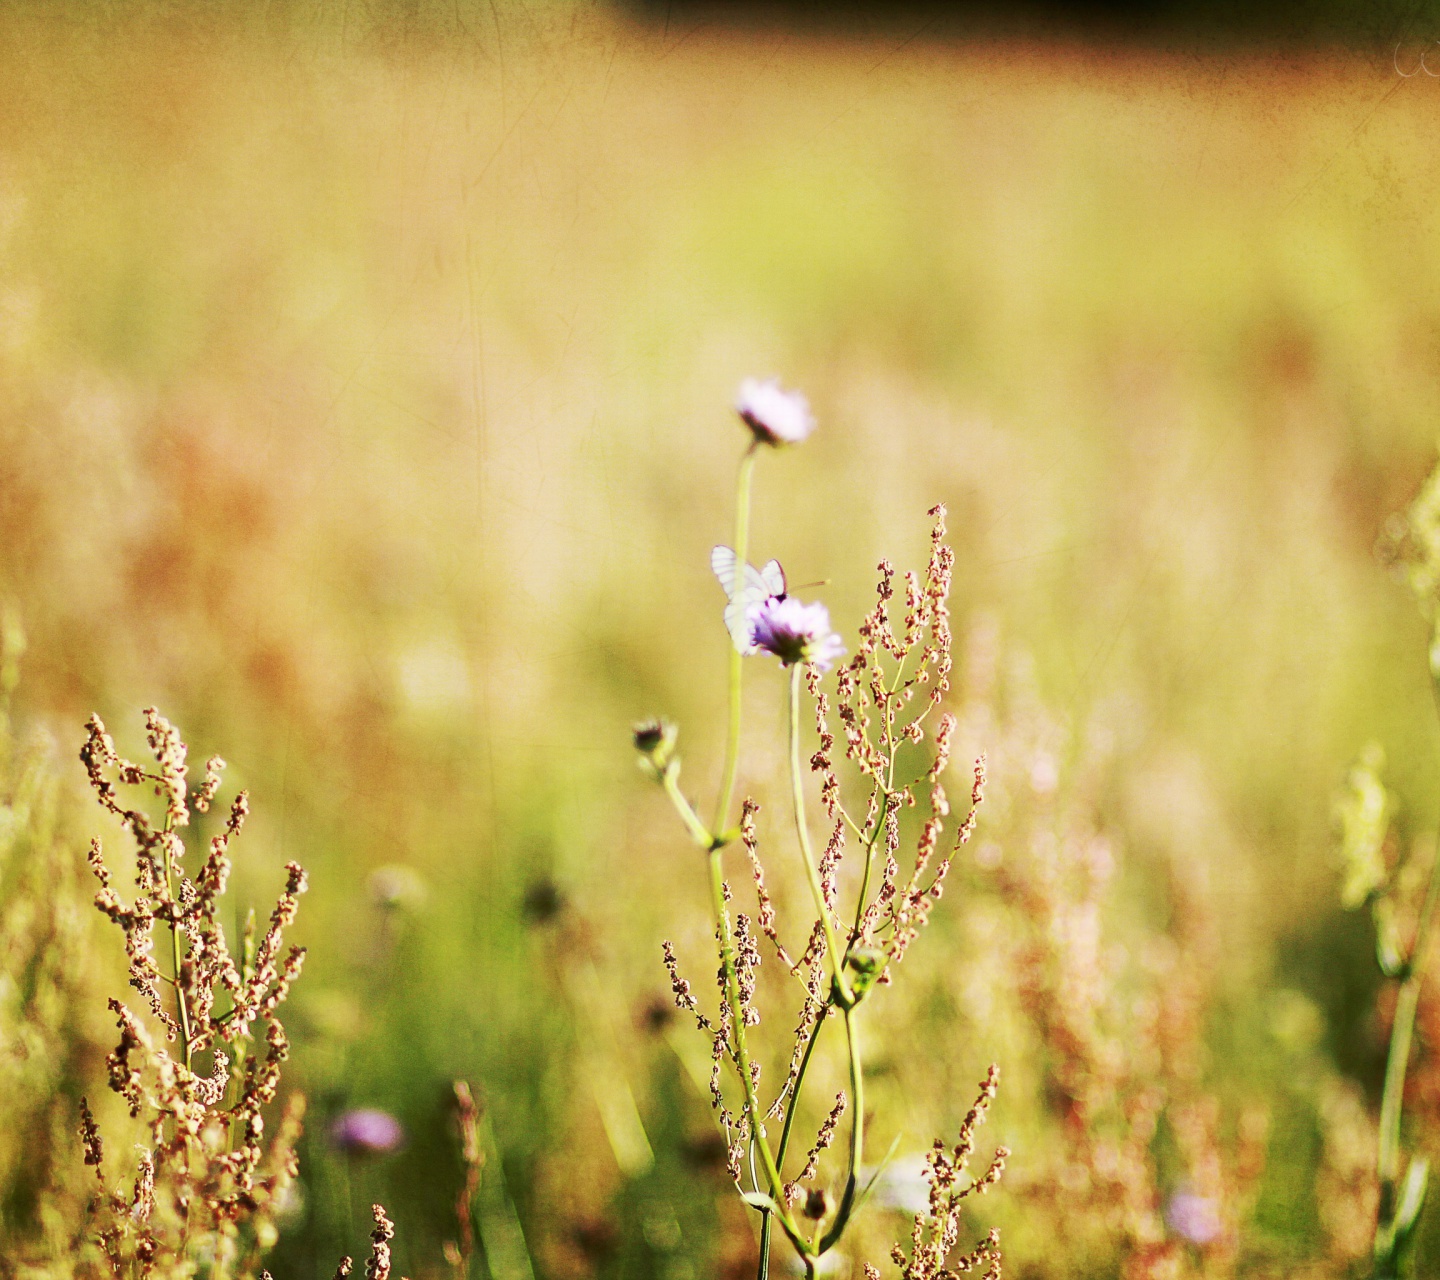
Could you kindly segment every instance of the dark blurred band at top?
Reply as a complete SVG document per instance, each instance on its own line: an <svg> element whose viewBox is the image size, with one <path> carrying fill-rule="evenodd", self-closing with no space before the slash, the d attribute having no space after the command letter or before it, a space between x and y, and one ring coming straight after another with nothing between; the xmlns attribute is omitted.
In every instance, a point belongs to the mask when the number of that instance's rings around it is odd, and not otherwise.
<svg viewBox="0 0 1440 1280"><path fill-rule="evenodd" d="M1280 0L1276 3L1246 3L1241 0L1027 0L1021 3L1001 3L990 0L619 0L621 8L648 22L663 24L679 32L697 22L716 27L790 28L800 31L854 35L901 33L919 39L1016 36L1176 45L1198 42L1226 45L1339 46L1361 49L1387 49L1396 44L1440 40L1440 0Z"/></svg>

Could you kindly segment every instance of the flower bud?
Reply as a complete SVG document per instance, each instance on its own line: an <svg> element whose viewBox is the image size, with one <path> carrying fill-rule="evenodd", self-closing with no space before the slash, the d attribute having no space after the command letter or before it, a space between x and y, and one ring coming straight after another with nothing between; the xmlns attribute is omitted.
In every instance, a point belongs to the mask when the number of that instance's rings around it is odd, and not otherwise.
<svg viewBox="0 0 1440 1280"><path fill-rule="evenodd" d="M826 1191L818 1188L808 1189L802 1211L805 1217L814 1221L818 1221L824 1218L830 1211L830 1200Z"/></svg>
<svg viewBox="0 0 1440 1280"><path fill-rule="evenodd" d="M675 725L663 719L654 718L633 726L632 737L635 748L640 754L640 764L642 769L659 781L672 766L672 758L678 730Z"/></svg>

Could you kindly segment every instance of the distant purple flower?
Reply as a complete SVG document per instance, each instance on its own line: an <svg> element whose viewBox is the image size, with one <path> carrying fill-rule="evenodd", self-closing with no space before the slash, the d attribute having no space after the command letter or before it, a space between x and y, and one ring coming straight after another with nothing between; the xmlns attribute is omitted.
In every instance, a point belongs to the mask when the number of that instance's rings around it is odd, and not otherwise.
<svg viewBox="0 0 1440 1280"><path fill-rule="evenodd" d="M1214 1199L1189 1192L1179 1192L1172 1196L1166 1208L1165 1219L1171 1231L1193 1244L1204 1247L1219 1238L1223 1228L1218 1205Z"/></svg>
<svg viewBox="0 0 1440 1280"><path fill-rule="evenodd" d="M754 607L749 616L753 646L779 657L783 665L812 663L825 672L845 650L838 635L831 631L828 612L822 603L804 604L793 597L768 599Z"/></svg>
<svg viewBox="0 0 1440 1280"><path fill-rule="evenodd" d="M330 1139L333 1146L347 1155L381 1155L393 1151L404 1142L405 1136L403 1128L395 1117L382 1110L370 1108L348 1110L336 1119L330 1128Z"/></svg>
<svg viewBox="0 0 1440 1280"><path fill-rule="evenodd" d="M759 442L775 446L800 443L814 430L815 423L804 395L798 392L786 392L780 387L778 379L762 381L748 377L742 382L737 395L736 410Z"/></svg>

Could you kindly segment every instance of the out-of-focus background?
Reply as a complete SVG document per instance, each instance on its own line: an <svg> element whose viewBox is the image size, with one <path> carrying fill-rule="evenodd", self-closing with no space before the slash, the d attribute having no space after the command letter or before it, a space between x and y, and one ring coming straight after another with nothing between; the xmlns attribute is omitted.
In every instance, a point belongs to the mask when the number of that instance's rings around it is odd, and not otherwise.
<svg viewBox="0 0 1440 1280"><path fill-rule="evenodd" d="M444 1100L452 1077L473 1080L488 1114L480 1275L665 1278L753 1274L754 1236L726 1181L702 1085L707 1050L666 1013L661 937L706 977L704 869L628 749L630 723L658 711L680 722L686 786L708 796L718 773L727 640L707 551L728 538L732 475L746 436L729 407L742 377L773 374L808 394L820 427L806 445L760 460L753 538L853 636L880 556L922 565L931 504L946 502L958 561L954 607L965 747L990 750L993 801L928 933L874 1013L873 1149L900 1135L900 1170L961 1118L989 1061L1006 1073L988 1135L1017 1153L973 1227L1000 1223L1016 1276L1129 1275L1159 1249L1176 1275L1344 1275L1364 1253L1373 1121L1388 1010L1363 917L1340 910L1331 801L1361 747L1381 743L1400 810L1396 851L1432 852L1440 747L1426 673L1427 626L1374 550L1433 462L1440 398L1440 84L1418 61L1440 26L1306 38L1173 27L1126 40L1122 10L1090 26L1033 13L1024 25L650 6L494 4L17 7L0 15L0 589L27 642L15 697L16 732L49 735L70 864L101 821L78 798L81 724L95 710L137 755L141 707L154 702L253 796L233 892L265 910L291 857L312 876L297 932L311 954L292 1001L290 1084L312 1098L301 1183L271 1265L276 1277L320 1277L361 1246L372 1198L391 1206L403 1272L438 1276L459 1170ZM66 1105L102 1092L117 941L89 923L87 887L53 867L41 882L74 902L79 994L60 1041L25 1039L25 984L4 980L4 1232L27 1239L50 1166L77 1161ZM782 683L752 659L744 788L766 802L761 835L782 906L804 902L775 787ZM1108 1040L1087 1057L1106 1107L1087 1110L1044 1010L1080 999ZM354 1106L390 1111L407 1131L399 1151L366 1160L334 1149L329 1123ZM857 1227L854 1259L883 1259L915 1190L897 1174ZM1430 1143L1440 1082L1420 1072L1413 1141ZM792 1012L767 1021L783 1054Z"/></svg>

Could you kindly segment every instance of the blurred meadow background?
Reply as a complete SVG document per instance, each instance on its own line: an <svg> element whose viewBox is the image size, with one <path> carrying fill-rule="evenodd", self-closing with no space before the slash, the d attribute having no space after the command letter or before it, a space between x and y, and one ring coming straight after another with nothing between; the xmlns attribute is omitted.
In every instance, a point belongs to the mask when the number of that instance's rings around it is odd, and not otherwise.
<svg viewBox="0 0 1440 1280"><path fill-rule="evenodd" d="M820 427L805 446L761 459L751 558L779 557L852 642L880 556L922 566L932 503L950 507L963 751L988 750L993 788L972 847L903 978L873 1005L874 1151L900 1134L901 1168L960 1120L989 1061L1005 1073L989 1134L1017 1153L976 1226L1000 1223L1014 1276L1351 1275L1369 1248L1374 1130L1388 1014L1364 916L1341 911L1332 797L1367 741L1385 748L1401 844L1429 858L1440 801L1440 735L1427 683L1427 626L1374 549L1433 464L1440 402L1440 87L1383 46L1138 43L1043 31L977 34L724 20L705 12L496 4L8 6L0 16L0 575L12 700L0 876L0 1274L20 1276L47 1236L46 1189L78 1179L77 1097L101 1095L123 962L82 877L85 840L105 825L81 795L80 726L96 710L133 756L153 702L252 794L233 892L267 910L291 857L312 877L295 932L311 953L291 1003L288 1086L311 1098L301 1181L269 1267L280 1280L330 1276L340 1252L360 1252L372 1198L391 1208L401 1271L437 1277L461 1170L446 1106L450 1079L469 1078L485 1101L480 1276L680 1279L754 1274L755 1236L728 1184L705 1093L706 1049L670 1011L659 941L670 936L701 978L709 928L702 863L632 759L631 722L661 712L680 722L686 785L709 793L720 766L727 642L708 549L729 538L731 483L746 436L729 407L742 377L777 375L809 396ZM783 843L781 676L751 661L744 791L757 796L781 904L805 893ZM369 1160L335 1150L329 1125L356 1106L393 1113L407 1141ZM859 1221L855 1256L879 1260L906 1230L903 1176ZM1440 1139L1440 1059L1422 1042L1410 1120L1420 1150ZM1143 1200L1173 1248L1149 1271L1132 1219ZM1055 1029L1063 1007L1098 1036L1080 1051ZM1440 998L1420 1014L1440 1056ZM1440 1265L1439 1211L1420 1264Z"/></svg>

